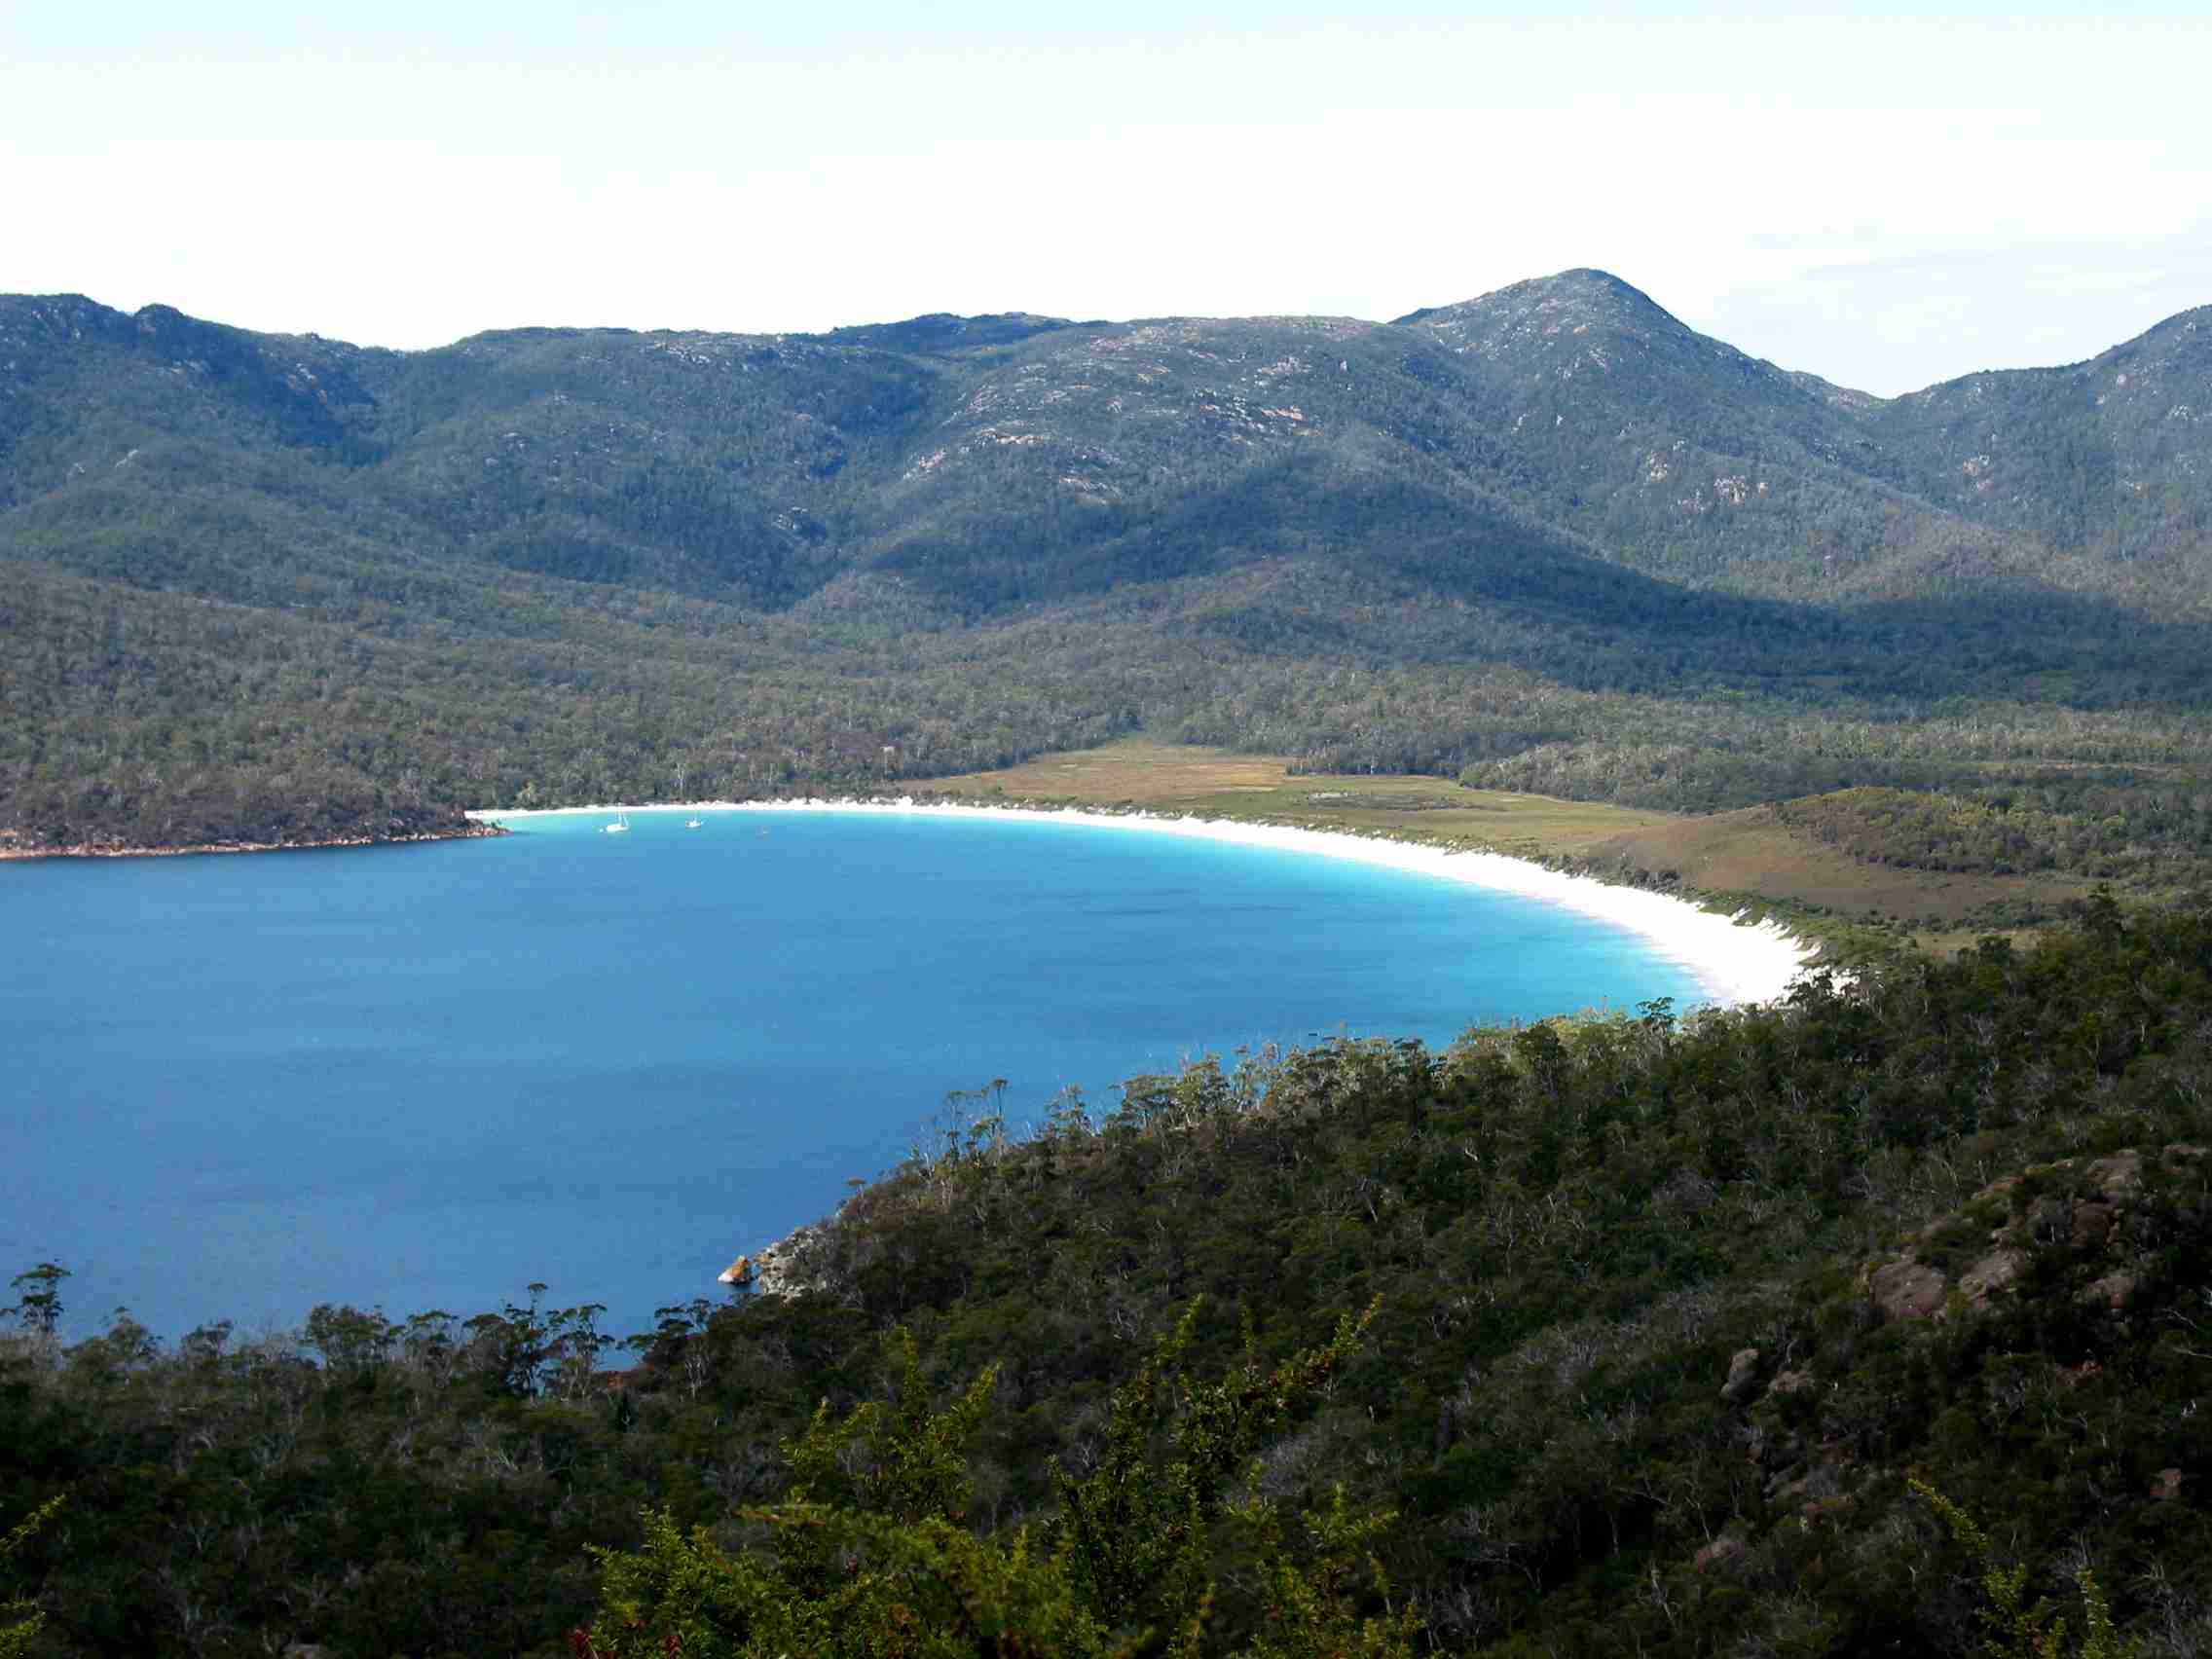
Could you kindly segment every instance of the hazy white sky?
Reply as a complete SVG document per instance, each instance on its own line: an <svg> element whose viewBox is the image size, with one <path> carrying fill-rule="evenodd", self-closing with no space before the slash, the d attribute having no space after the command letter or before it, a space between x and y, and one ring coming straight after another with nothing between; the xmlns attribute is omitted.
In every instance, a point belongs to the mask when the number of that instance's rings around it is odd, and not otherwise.
<svg viewBox="0 0 2212 1659"><path fill-rule="evenodd" d="M1476 5L1390 5L1356 22L1345 6L1123 0L1064 22L1034 0L605 3L392 0L341 23L336 9L212 0L200 6L0 0L0 291L77 291L127 310L157 301L222 321L410 348L491 328L546 322L794 332L941 311L1025 310L1081 317L1314 312L1384 318L1578 264L1612 270L1692 325L1785 365L1889 394L1977 369L2076 361L2212 296L2212 125L2204 112L2212 25L2175 7L1954 7L1937 14L1690 15L1632 7L1579 19Z"/></svg>

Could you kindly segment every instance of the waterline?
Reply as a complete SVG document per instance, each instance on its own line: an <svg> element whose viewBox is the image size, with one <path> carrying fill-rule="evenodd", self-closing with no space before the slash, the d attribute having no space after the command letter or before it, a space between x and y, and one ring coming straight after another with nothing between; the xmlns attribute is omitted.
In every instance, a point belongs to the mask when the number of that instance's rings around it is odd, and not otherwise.
<svg viewBox="0 0 2212 1659"><path fill-rule="evenodd" d="M1712 1003L1724 1007L1768 1002L1785 995L1807 971L1819 948L1770 920L1753 924L1671 896L1557 871L1533 863L1490 852L1456 850L1348 832L1187 816L924 802L905 796L891 800L844 801L822 799L471 811L470 818L492 825L534 818L620 813L748 814L834 813L987 820L1115 829L1346 861L1438 878L1553 904L1634 934L1695 978Z"/></svg>

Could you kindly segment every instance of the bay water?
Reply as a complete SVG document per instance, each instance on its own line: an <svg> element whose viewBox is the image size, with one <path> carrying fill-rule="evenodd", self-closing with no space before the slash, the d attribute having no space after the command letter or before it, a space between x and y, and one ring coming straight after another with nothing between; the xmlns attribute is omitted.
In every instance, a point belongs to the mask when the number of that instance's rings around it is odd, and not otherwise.
<svg viewBox="0 0 2212 1659"><path fill-rule="evenodd" d="M1428 876L1305 855L1068 824L833 814L639 814L615 836L603 813L526 819L508 838L369 849L0 866L0 1281L44 1260L66 1266L64 1332L87 1336L119 1305L166 1339L224 1317L245 1332L290 1328L319 1302L473 1316L544 1290L548 1306L603 1303L614 1333L649 1330L655 1308L722 1293L714 1275L732 1259L833 1209L848 1185L893 1166L957 1092L1004 1081L1003 1111L1017 1127L1071 1086L1103 1112L1124 1078L1262 1046L1378 1034L1444 1044L1470 1024L1699 994L1695 980L1639 938L1558 908Z"/></svg>

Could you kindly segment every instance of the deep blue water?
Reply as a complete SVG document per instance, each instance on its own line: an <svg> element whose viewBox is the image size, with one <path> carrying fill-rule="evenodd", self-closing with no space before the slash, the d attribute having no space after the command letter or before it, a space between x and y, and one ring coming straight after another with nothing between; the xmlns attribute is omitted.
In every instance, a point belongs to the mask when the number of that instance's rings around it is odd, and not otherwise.
<svg viewBox="0 0 2212 1659"><path fill-rule="evenodd" d="M292 1325L321 1301L471 1314L521 1300L535 1279L555 1307L599 1301L617 1333L649 1328L654 1308L707 1294L727 1260L832 1208L852 1178L892 1166L954 1091L1004 1078L1009 1118L1033 1120L1065 1085L1105 1108L1122 1078L1243 1046L1348 1034L1449 1040L1470 1023L1699 993L1687 975L1632 937L1531 902L1340 861L1064 825L814 815L716 815L691 831L678 815L635 814L628 836L600 834L601 817L534 820L508 839L346 851L0 865L0 1282L44 1259L68 1267L66 1328L89 1335L118 1304L166 1337L225 1316L244 1331Z"/></svg>

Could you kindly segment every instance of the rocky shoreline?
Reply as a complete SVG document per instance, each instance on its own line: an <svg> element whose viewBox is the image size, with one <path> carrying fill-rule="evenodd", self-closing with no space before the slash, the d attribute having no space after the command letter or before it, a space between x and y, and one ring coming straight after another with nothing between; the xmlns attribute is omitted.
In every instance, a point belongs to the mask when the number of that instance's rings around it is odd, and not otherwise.
<svg viewBox="0 0 2212 1659"><path fill-rule="evenodd" d="M823 1220L802 1225L784 1237L761 1247L756 1255L740 1255L717 1278L717 1282L761 1295L790 1296L804 1294L818 1285L820 1274L807 1271L806 1256L826 1240L829 1231L837 1224L837 1214Z"/></svg>

